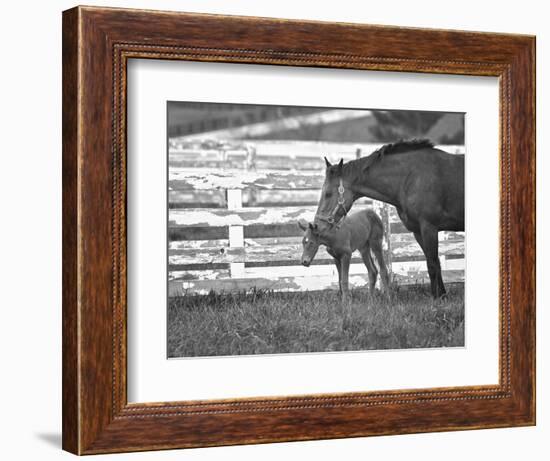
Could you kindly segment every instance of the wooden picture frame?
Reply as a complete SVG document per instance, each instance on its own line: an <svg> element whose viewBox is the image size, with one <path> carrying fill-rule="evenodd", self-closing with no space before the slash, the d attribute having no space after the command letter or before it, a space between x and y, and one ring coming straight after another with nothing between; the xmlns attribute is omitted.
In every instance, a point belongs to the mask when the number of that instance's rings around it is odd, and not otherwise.
<svg viewBox="0 0 550 461"><path fill-rule="evenodd" d="M78 454L86 454L300 440L535 425L535 37L527 36L287 20L86 7L79 7L63 12L63 449ZM500 83L500 314L499 385L285 397L128 404L126 394L126 128L126 62L132 58L207 61L468 75L497 76Z"/></svg>

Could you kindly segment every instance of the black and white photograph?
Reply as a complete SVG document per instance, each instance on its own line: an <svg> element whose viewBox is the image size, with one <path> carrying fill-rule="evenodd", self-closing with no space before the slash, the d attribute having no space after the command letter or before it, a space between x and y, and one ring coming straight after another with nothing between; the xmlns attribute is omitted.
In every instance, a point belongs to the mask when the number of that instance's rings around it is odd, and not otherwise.
<svg viewBox="0 0 550 461"><path fill-rule="evenodd" d="M168 306L167 345L169 358L279 354L461 347L465 346L465 236L464 217L465 113L448 112L287 106L171 101L167 103L167 153L168 157L167 226Z"/></svg>

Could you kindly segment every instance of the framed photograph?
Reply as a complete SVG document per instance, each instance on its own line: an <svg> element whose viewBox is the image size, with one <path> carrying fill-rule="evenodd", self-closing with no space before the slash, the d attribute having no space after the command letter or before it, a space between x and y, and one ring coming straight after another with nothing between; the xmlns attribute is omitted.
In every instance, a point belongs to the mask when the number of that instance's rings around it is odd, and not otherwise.
<svg viewBox="0 0 550 461"><path fill-rule="evenodd" d="M535 416L535 38L528 36L87 7L79 7L63 12L63 449L78 454L86 454L533 425Z"/></svg>

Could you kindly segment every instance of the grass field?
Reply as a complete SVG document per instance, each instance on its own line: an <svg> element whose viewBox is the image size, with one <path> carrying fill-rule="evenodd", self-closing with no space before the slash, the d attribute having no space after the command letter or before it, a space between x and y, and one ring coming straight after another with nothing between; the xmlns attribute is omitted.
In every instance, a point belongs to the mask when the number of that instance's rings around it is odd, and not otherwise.
<svg viewBox="0 0 550 461"><path fill-rule="evenodd" d="M237 355L293 353L445 347L464 346L464 285L458 284L448 286L448 299L434 303L428 293L427 287L419 286L396 289L389 299L378 294L371 298L361 289L355 290L349 307L343 309L336 291L285 293L257 291L251 293L223 294L210 293L206 296L184 296L169 299L168 318L168 357L222 356Z"/></svg>

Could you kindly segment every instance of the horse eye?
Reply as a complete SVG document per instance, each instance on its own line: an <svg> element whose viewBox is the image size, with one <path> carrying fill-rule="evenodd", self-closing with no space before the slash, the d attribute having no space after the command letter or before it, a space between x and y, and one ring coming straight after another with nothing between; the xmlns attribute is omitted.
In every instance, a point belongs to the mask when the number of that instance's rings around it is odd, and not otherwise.
<svg viewBox="0 0 550 461"><path fill-rule="evenodd" d="M326 192L325 196L326 198L330 198L332 196L332 192Z"/></svg>

